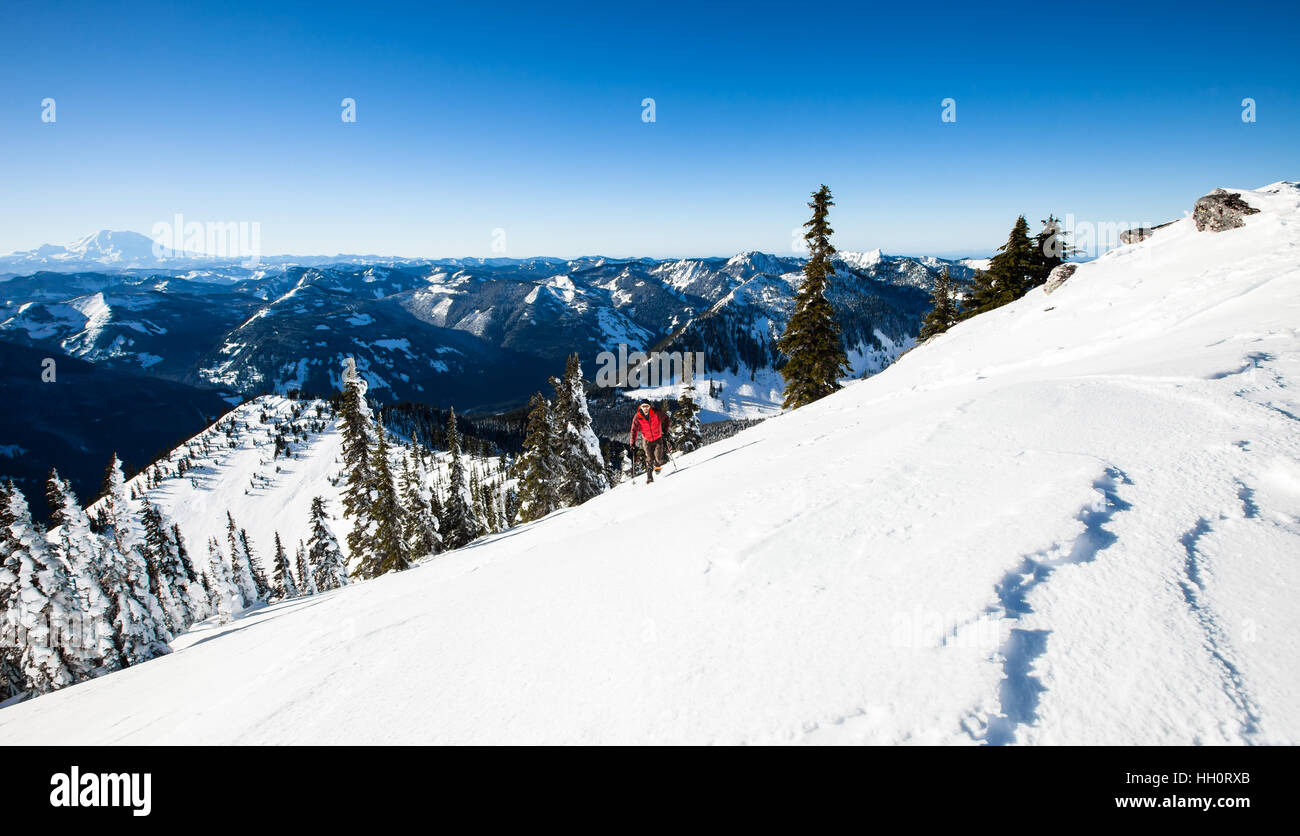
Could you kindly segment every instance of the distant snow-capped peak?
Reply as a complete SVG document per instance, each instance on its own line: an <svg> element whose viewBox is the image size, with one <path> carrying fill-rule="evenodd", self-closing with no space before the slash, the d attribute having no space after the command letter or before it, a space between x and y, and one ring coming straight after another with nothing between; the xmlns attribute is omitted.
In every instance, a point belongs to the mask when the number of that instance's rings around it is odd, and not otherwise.
<svg viewBox="0 0 1300 836"><path fill-rule="evenodd" d="M838 251L835 256L849 266L861 269L869 269L879 263L885 258L880 248L862 252Z"/></svg>

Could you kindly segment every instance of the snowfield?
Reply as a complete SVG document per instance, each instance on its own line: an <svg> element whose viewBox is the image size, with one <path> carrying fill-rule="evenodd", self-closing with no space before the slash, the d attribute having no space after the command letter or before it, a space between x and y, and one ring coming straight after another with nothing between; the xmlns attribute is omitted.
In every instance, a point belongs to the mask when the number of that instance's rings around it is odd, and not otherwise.
<svg viewBox="0 0 1300 836"><path fill-rule="evenodd" d="M1300 217L1300 190L1281 183L1243 196L1261 210L1236 231L1198 234L1187 219L1085 265L1050 297L1041 288L911 351L879 375L677 460L680 470L652 484L624 484L588 503L429 561L410 571L257 610L221 628L207 623L178 640L169 656L0 711L0 743L805 743L1292 744L1300 742Z"/></svg>

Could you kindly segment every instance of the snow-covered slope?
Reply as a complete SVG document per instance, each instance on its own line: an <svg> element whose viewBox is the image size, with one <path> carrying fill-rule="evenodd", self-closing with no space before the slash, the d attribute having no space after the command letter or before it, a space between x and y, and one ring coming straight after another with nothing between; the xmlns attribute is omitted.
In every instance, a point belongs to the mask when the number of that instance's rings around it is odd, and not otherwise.
<svg viewBox="0 0 1300 836"><path fill-rule="evenodd" d="M1300 743L1300 396L1300 192L1281 185L1244 196L1262 211L1233 232L1197 234L1186 220L1086 265L1050 297L1040 289L1007 307L967 322L845 391L679 459L680 470L652 485L626 484L581 506L433 560L409 572L257 611L227 626L183 637L172 655L0 711L1 743L616 742L767 743Z"/></svg>

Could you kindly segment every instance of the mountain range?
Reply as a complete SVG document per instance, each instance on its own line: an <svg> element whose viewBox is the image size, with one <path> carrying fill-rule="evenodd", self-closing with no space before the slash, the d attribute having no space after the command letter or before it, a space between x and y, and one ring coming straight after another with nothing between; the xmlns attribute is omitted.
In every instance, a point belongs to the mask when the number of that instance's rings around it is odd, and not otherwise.
<svg viewBox="0 0 1300 836"><path fill-rule="evenodd" d="M7 257L5 269L27 266L40 268L0 284L0 339L65 354L102 366L241 396L298 389L323 394L335 389L342 356L354 355L377 401L432 400L470 409L488 409L519 403L576 350L590 373L600 352L625 344L632 350L687 347L704 353L709 372L737 381L773 371L781 362L772 343L788 316L801 278L802 258L749 252L725 259L446 259L355 263L318 257L252 268L233 262L162 262L140 267L151 255L149 238L132 233L102 231L65 247L47 246ZM916 336L933 280L946 267L961 284L973 273L970 262L882 255L878 253L841 253L831 291L850 354L873 357L855 364L856 374L877 370Z"/></svg>
<svg viewBox="0 0 1300 836"><path fill-rule="evenodd" d="M0 444L29 451L22 464L0 459L4 474L30 489L53 464L81 491L94 493L98 474L115 451L131 469L143 467L157 451L190 436L228 406L260 394L298 392L327 397L338 390L342 358L353 356L376 404L410 400L483 413L517 408L577 351L591 380L601 351L662 349L702 352L707 366L697 390L704 420L759 417L779 410L782 389L776 345L802 280L803 258L747 251L729 258L659 259L578 258L381 260L374 257L276 257L253 268L231 259L153 259L150 239L131 232L101 231L65 246L48 245L0 259L0 271L31 268L0 283L0 344L13 362L6 365L3 388L26 399L40 395L44 409L16 412L5 419ZM839 253L828 293L836 309L855 378L879 371L914 343L934 279L944 268L963 286L980 263L873 253ZM100 392L110 402L147 390L152 409L138 421L142 437L127 445L93 406ZM40 382L47 358L69 376L52 386ZM636 395L673 397L680 382Z"/></svg>

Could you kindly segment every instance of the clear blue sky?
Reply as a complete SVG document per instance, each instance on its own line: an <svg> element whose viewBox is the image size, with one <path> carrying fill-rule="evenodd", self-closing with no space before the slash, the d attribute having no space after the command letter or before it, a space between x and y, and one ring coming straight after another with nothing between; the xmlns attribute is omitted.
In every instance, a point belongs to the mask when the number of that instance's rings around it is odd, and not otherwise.
<svg viewBox="0 0 1300 836"><path fill-rule="evenodd" d="M76 4L3 0L0 17L0 252L66 241L101 228L149 230L178 212L198 221L258 221L264 254L360 252L416 256L490 255L492 229L505 229L508 255L724 255L750 249L789 253L792 230L805 219L807 194L825 181L838 201L832 219L840 249L943 254L987 252L1002 241L1018 213L1036 222L1050 212L1098 221L1161 221L1177 217L1208 189L1300 178L1300 5L1294 2L1013 4L653 3L649 4L349 3ZM944 97L957 99L957 123L939 121ZM41 99L56 99L57 123L41 123ZM340 121L342 98L357 100L357 123ZM1257 100L1257 123L1240 120L1244 97ZM644 97L657 99L656 123L641 121Z"/></svg>

